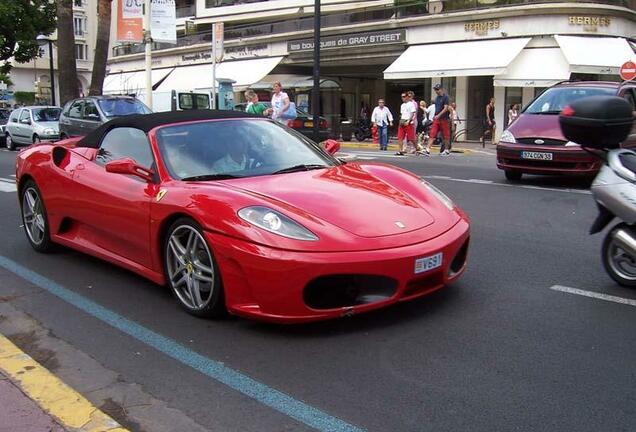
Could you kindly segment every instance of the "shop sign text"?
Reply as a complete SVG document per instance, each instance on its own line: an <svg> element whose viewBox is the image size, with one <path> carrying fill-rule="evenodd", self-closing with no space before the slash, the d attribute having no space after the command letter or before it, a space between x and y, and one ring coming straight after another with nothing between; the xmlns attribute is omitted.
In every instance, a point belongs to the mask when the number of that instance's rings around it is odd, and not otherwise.
<svg viewBox="0 0 636 432"><path fill-rule="evenodd" d="M494 19L495 20L477 21L468 22L464 24L465 31L468 32L474 33L477 35L486 35L491 30L498 30L500 27L500 20Z"/></svg>
<svg viewBox="0 0 636 432"><path fill-rule="evenodd" d="M377 32L361 33L349 35L345 35L333 36L321 38L321 50L326 49L333 49L355 47L371 47L381 45L404 43L406 41L404 28L397 30ZM314 49L314 44L312 39L293 41L288 43L288 52L292 53L295 52L310 51Z"/></svg>
<svg viewBox="0 0 636 432"><path fill-rule="evenodd" d="M568 19L569 25L574 26L578 26L583 27L584 31L594 32L598 31L598 27L608 27L611 23L610 17L602 16L569 16Z"/></svg>

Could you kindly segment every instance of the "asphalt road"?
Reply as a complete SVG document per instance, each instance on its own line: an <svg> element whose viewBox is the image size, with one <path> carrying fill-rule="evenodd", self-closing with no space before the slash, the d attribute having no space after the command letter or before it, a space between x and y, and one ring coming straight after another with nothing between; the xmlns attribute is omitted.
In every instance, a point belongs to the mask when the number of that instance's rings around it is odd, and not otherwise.
<svg viewBox="0 0 636 432"><path fill-rule="evenodd" d="M20 223L15 193L0 191L0 219L3 223L0 256L15 261L44 277L178 344L285 394L340 422L338 427L326 425L320 429L384 431L627 431L636 428L636 307L550 290L555 284L636 300L636 291L616 286L603 271L599 256L602 236L588 236L587 231L597 213L585 182L550 178L528 178L517 184L507 184L490 154L454 155L448 158L402 158L371 152L358 152L363 159L396 164L427 178L462 206L472 218L472 238L468 270L460 281L426 298L366 315L323 323L293 327L269 325L233 318L215 321L199 320L181 312L167 290L113 266L66 249L51 255L36 254L27 244ZM0 330L28 350L41 351L43 344L56 369L90 399L104 407L106 398L96 388L106 370L115 374L119 400L111 413L134 430L179 430L178 421L190 421L207 431L303 431L312 429L296 419L294 406L284 414L195 370L99 320L0 267L0 320ZM157 409L154 415L139 415L139 403L125 397L130 388L145 394ZM0 185L10 183L15 153L0 151ZM26 333L2 311L27 314L39 331ZM101 366L91 373L76 357L61 353L71 348ZM351 208L362 217L370 217L361 209Z"/></svg>

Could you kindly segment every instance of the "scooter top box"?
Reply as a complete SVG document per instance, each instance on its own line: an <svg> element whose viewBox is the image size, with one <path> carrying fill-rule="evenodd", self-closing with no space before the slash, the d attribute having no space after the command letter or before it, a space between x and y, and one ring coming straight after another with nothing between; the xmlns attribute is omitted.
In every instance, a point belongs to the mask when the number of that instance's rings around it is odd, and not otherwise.
<svg viewBox="0 0 636 432"><path fill-rule="evenodd" d="M622 98L614 96L592 96L577 100L564 108L559 117L560 125L565 138L584 147L599 149L609 149L618 148L621 142L625 140L631 131L634 120L633 110L631 104Z"/></svg>

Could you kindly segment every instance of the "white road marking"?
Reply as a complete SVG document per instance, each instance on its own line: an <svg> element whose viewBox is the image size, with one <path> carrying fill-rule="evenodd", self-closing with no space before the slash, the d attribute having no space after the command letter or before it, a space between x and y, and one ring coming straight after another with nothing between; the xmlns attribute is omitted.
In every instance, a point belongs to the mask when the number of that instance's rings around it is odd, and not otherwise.
<svg viewBox="0 0 636 432"><path fill-rule="evenodd" d="M554 285L549 289L556 291L588 297L602 300L616 303L628 305L636 307L636 299L631 299L614 296L600 293L573 288L559 285Z"/></svg>
<svg viewBox="0 0 636 432"><path fill-rule="evenodd" d="M16 182L14 178L0 178L0 192L15 192L17 191ZM14 177L16 176L11 176Z"/></svg>
<svg viewBox="0 0 636 432"><path fill-rule="evenodd" d="M428 179L434 179L457 182L487 185L516 188L536 190L561 192L582 194L589 195L592 193L588 190L584 190L565 188L557 188L517 184L501 183L489 180L473 179L461 179L442 176L428 175L430 176L421 176L421 178Z"/></svg>

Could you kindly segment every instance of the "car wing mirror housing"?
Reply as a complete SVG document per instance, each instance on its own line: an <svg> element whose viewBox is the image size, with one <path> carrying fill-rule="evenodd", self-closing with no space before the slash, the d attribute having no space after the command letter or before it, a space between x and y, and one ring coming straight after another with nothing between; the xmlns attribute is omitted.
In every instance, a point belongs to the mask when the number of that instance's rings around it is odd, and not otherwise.
<svg viewBox="0 0 636 432"><path fill-rule="evenodd" d="M631 104L622 98L614 96L591 96L574 101L563 109L559 116L559 120L562 132L566 139L587 148L598 149L611 149L618 148L621 142L625 140L631 131L634 120L633 110Z"/></svg>
<svg viewBox="0 0 636 432"><path fill-rule="evenodd" d="M122 159L114 160L107 163L105 166L106 172L113 173L131 175L136 176L150 182L154 182L154 172L137 164L136 161L130 158L124 158Z"/></svg>
<svg viewBox="0 0 636 432"><path fill-rule="evenodd" d="M328 139L323 143L324 147L324 148L329 154L333 155L339 151L340 149L340 143L337 141L332 139Z"/></svg>

